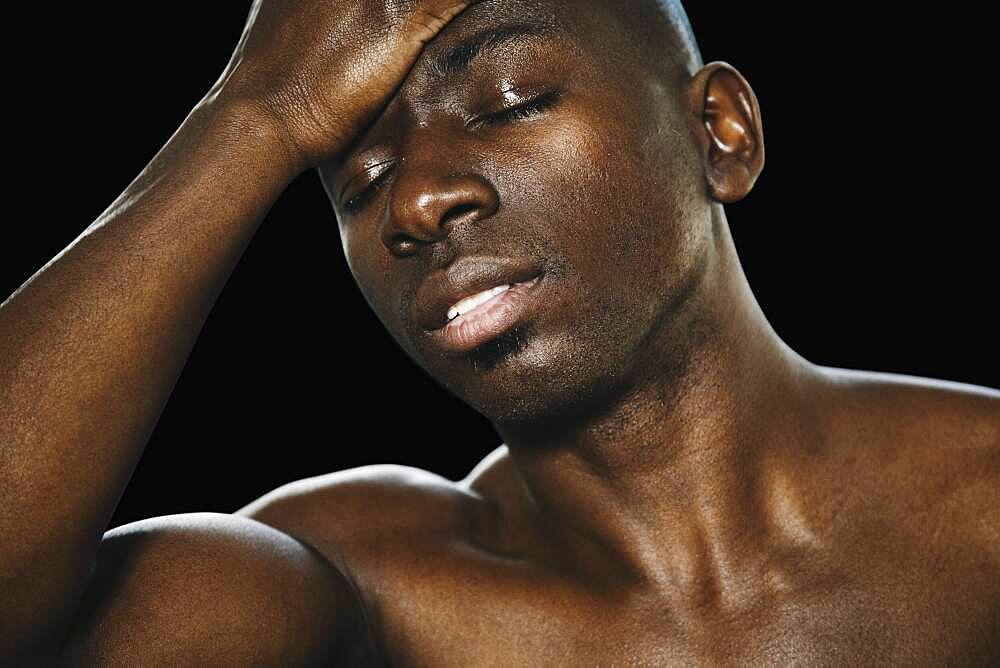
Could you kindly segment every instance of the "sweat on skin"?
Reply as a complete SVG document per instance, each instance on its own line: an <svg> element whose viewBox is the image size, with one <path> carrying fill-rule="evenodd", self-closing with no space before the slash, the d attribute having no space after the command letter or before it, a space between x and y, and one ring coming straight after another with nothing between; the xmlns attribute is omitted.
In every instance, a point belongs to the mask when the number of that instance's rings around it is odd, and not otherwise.
<svg viewBox="0 0 1000 668"><path fill-rule="evenodd" d="M985 387L815 365L791 350L771 328L750 290L729 233L724 206L749 194L765 164L761 111L748 81L725 61L703 62L679 2L398 1L255 0L230 64L160 152L98 220L0 306L0 506L3 664L367 665L836 663L840 664L995 664L1000 577L999 513L1000 393ZM289 483L231 514L195 513L152 518L107 531L108 522L215 298L273 202L297 174L316 167L336 214L346 260L359 288L390 334L421 368L492 422L505 443L458 482L394 464L359 467ZM495 285L517 286L498 295L447 332L449 307Z"/></svg>

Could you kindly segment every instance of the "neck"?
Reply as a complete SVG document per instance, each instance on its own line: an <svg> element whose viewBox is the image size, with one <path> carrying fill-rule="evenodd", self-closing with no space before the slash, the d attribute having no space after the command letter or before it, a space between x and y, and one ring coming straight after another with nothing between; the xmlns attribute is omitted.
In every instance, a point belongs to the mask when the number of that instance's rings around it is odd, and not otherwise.
<svg viewBox="0 0 1000 668"><path fill-rule="evenodd" d="M648 347L649 356L636 364L625 391L576 419L541 428L497 426L522 484L525 509L559 555L589 574L684 592L684 596L723 596L729 582L744 581L747 569L761 567L765 545L794 524L795 502L773 492L781 485L795 449L817 431L807 400L807 385L814 377L811 365L784 344L770 326L747 285L719 205L715 227L725 237L716 243L702 284L686 312ZM693 336L683 349L676 345L677 332L711 332L711 336Z"/></svg>

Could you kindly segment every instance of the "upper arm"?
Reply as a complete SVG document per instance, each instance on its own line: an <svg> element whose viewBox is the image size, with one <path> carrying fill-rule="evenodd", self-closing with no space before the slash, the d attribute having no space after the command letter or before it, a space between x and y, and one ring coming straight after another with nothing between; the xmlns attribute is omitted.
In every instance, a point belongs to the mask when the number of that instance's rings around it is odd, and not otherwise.
<svg viewBox="0 0 1000 668"><path fill-rule="evenodd" d="M340 571L311 548L280 531L249 518L212 512L160 517L133 523L107 532L100 547L94 572L59 658L68 665L314 665L345 657L361 633L361 617L355 595Z"/></svg>

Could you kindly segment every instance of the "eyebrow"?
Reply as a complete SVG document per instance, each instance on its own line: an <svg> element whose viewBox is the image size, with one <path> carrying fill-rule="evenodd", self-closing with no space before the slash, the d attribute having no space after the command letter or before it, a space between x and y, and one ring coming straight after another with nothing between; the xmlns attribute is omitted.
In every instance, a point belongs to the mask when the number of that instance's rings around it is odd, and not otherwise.
<svg viewBox="0 0 1000 668"><path fill-rule="evenodd" d="M456 75L467 70L479 56L497 51L504 47L516 42L537 40L551 35L551 29L535 24L519 22L503 24L485 29L476 33L444 51L429 60L429 69L437 79Z"/></svg>

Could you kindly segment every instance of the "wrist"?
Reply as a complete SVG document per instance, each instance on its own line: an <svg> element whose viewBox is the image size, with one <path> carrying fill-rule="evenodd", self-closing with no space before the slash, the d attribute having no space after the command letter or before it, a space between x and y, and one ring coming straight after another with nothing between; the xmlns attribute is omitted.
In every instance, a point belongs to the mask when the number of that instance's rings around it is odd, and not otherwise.
<svg viewBox="0 0 1000 668"><path fill-rule="evenodd" d="M221 92L207 94L196 106L195 112L204 114L213 132L228 139L242 148L252 148L260 153L262 160L270 170L281 176L288 182L292 180L308 167L284 126L262 105L255 102L251 99L234 97Z"/></svg>

